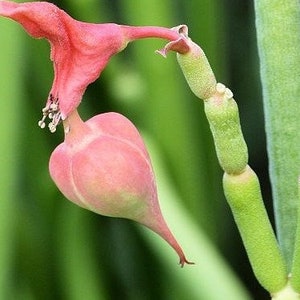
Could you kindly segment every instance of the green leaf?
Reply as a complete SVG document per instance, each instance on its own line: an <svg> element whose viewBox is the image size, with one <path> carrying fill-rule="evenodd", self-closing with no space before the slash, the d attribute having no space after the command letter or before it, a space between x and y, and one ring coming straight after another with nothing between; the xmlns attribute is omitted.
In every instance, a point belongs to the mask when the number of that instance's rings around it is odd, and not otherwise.
<svg viewBox="0 0 300 300"><path fill-rule="evenodd" d="M299 98L300 90L300 4L298 0L255 0L257 37L260 61L261 76L263 92L265 117L270 173L274 203L276 226L279 242L290 270L294 246L297 217L298 200L297 195L297 181L300 163L300 124L299 120L300 104Z"/></svg>

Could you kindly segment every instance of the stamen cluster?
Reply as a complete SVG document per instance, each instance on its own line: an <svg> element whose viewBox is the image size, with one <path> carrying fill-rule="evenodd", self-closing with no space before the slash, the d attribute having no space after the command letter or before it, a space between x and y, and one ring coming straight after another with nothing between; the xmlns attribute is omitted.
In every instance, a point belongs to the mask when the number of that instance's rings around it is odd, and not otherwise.
<svg viewBox="0 0 300 300"><path fill-rule="evenodd" d="M42 129L46 127L45 121L47 117L52 121L48 124L48 127L51 133L55 133L57 125L62 121L60 109L59 111L59 102L58 98L54 98L52 94L50 94L49 99L46 105L42 110L43 115L42 119L38 122L38 126L42 128Z"/></svg>

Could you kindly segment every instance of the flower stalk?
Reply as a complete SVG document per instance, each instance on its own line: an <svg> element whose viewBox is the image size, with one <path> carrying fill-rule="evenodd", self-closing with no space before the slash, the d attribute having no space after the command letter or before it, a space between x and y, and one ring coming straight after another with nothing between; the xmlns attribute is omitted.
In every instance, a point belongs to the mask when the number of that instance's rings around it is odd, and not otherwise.
<svg viewBox="0 0 300 300"><path fill-rule="evenodd" d="M178 62L191 89L197 97L204 100L205 111L213 136L219 162L224 171L223 183L224 193L229 204L249 258L253 271L261 285L272 294L284 289L288 281L286 264L280 250L263 202L258 179L255 173L248 165L248 152L241 129L237 105L233 98L232 92L222 84L217 83L205 55L198 45L188 38L187 31L184 27L176 28L182 37L177 41L168 43L165 48L158 52L164 55L171 50L176 51L184 38L190 50L184 54L177 53Z"/></svg>
<svg viewBox="0 0 300 300"><path fill-rule="evenodd" d="M237 104L233 98L232 92L222 84L218 83L216 86L216 90L213 96L205 100L204 103L205 113L209 122L211 131L213 135L219 162L223 170L228 174L240 174L245 171L248 161L248 153L247 146L244 140L240 124L238 109Z"/></svg>
<svg viewBox="0 0 300 300"><path fill-rule="evenodd" d="M257 176L248 165L244 172L237 175L233 175L225 173L223 179L223 187L226 198L229 204L240 233L255 275L262 286L271 293L277 292L283 288L287 283L287 274L286 265L284 261L266 212L261 195L259 182Z"/></svg>

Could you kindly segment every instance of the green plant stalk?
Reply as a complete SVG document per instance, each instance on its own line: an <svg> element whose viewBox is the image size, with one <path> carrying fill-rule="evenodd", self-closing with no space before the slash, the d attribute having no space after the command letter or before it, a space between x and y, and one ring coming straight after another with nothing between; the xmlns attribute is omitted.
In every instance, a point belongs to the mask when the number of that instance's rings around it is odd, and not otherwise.
<svg viewBox="0 0 300 300"><path fill-rule="evenodd" d="M268 218L262 199L258 178L251 168L247 167L245 171L238 175L234 175L224 174L223 181L224 192L232 212L240 233L254 272L258 280L263 287L271 293L277 292L287 285L287 275L286 266L280 251L271 225Z"/></svg>
<svg viewBox="0 0 300 300"><path fill-rule="evenodd" d="M297 218L298 199L297 194L297 183L300 161L300 124L299 119L300 103L299 99L300 89L300 6L299 0L255 0L255 6L257 38L260 61L261 77L263 92L265 117L269 163L271 181L273 194L276 226L279 243L287 262L288 267L290 271L294 247Z"/></svg>
<svg viewBox="0 0 300 300"><path fill-rule="evenodd" d="M206 115L209 122L211 131L213 135L219 162L224 171L229 174L239 174L244 171L248 162L248 153L247 146L243 137L239 117L237 104L233 98L232 92L222 84L217 84L216 93L210 98L204 102Z"/></svg>
<svg viewBox="0 0 300 300"><path fill-rule="evenodd" d="M242 239L253 270L257 279L264 288L271 293L277 292L287 285L287 272L284 260L278 246L277 241L264 206L263 200L261 195L259 182L256 175L247 164L248 160L248 156L247 147L242 134L241 130L237 105L233 98L232 92L221 84L217 84L216 91L214 95L205 101L205 110L214 139L217 155L221 166L225 172L223 179L223 186L225 195L229 204Z"/></svg>
<svg viewBox="0 0 300 300"><path fill-rule="evenodd" d="M278 244L263 203L258 178L248 165L248 153L246 144L244 140L240 125L238 108L233 98L232 92L222 84L219 83L212 86L215 81L213 73L203 52L198 45L194 43L185 36L186 40L190 47L190 51L184 54L177 54L178 61L189 85L194 94L201 99L204 99L206 115L213 135L217 154L220 164L225 172L223 180L224 191L240 233L252 267L256 277L263 287L271 293L277 292L283 289L287 283L287 274L285 262L279 248Z"/></svg>

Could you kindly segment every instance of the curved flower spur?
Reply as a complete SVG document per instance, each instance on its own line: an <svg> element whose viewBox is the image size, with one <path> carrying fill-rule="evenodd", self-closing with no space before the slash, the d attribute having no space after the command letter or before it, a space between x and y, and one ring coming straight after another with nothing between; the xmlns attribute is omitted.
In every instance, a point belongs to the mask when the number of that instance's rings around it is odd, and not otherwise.
<svg viewBox="0 0 300 300"><path fill-rule="evenodd" d="M84 123L76 110L87 86L98 78L108 62L111 56L123 50L129 42L137 39L153 37L162 38L171 41L181 40L175 50L180 53L188 52L188 47L178 31L162 27L148 26L135 27L112 24L93 24L77 21L72 18L62 10L49 2L31 2L18 4L10 1L0 1L0 15L14 20L20 23L30 35L36 38L45 38L50 42L51 50L51 57L54 67L54 79L39 126L44 129L47 116L50 120L49 126L50 132L55 132L57 125L63 121L65 140L52 153L49 165L50 175L63 194L70 200L82 207L106 216L129 218L147 226L163 238L172 246L179 256L181 267L186 263L191 264L186 258L181 248L170 231L162 215L158 202L156 184L149 156L144 144L137 130L129 120L120 114L114 113L99 114Z"/></svg>

